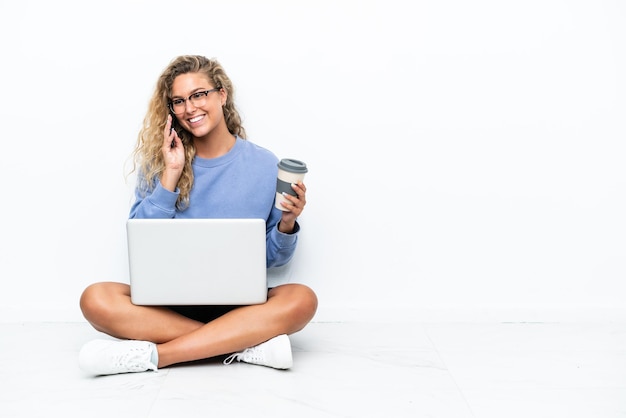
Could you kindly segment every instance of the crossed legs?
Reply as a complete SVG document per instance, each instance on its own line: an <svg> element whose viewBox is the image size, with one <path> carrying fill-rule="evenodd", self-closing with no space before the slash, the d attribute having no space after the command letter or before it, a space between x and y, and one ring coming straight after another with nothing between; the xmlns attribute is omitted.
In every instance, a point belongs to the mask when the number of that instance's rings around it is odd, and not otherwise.
<svg viewBox="0 0 626 418"><path fill-rule="evenodd" d="M259 344L281 334L292 334L302 329L313 317L317 308L317 297L309 287L301 284L288 284L275 287L268 292L268 301L263 304L238 307L206 324L189 318L167 308L133 305L130 299L130 287L124 283L102 282L91 285L85 289L80 300L80 306L84 316L96 330L121 339L144 340L156 343L159 360L158 368L178 363L203 359L236 352Z"/></svg>

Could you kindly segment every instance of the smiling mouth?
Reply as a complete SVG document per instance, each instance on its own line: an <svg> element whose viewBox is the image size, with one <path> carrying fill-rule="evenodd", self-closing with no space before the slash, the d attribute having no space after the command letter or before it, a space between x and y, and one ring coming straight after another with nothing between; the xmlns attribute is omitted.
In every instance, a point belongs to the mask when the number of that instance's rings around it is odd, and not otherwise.
<svg viewBox="0 0 626 418"><path fill-rule="evenodd" d="M204 117L202 116L198 116L190 119L189 120L190 123L194 123L202 119Z"/></svg>

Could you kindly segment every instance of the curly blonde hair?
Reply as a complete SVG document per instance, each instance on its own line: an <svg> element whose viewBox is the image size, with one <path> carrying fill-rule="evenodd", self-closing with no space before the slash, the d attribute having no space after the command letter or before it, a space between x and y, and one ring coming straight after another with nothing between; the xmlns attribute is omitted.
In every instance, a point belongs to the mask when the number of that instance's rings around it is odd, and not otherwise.
<svg viewBox="0 0 626 418"><path fill-rule="evenodd" d="M223 109L226 125L230 133L246 140L246 132L242 125L240 116L234 102L234 88L220 63L216 60L197 55L182 55L172 60L162 73L157 82L138 136L136 145L132 154L133 158L133 166L131 173L139 167L141 183L136 186L145 193L153 190L165 168L163 155L161 150L164 138L163 134L169 113L168 105L172 86L175 79L178 75L189 73L203 73L216 88L221 88L228 94ZM189 205L189 195L193 182L192 162L196 151L191 135L177 124L174 117L173 125L182 141L185 151L185 165L177 186L181 192L175 206L181 211Z"/></svg>

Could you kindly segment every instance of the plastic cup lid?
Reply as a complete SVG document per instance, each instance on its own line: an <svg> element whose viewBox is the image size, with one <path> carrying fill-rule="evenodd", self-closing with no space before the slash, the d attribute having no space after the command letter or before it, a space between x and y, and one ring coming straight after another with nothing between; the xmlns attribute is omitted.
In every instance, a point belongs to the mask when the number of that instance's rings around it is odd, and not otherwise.
<svg viewBox="0 0 626 418"><path fill-rule="evenodd" d="M277 164L279 168L285 171L297 173L307 173L308 171L305 163L295 159L285 158L281 160Z"/></svg>

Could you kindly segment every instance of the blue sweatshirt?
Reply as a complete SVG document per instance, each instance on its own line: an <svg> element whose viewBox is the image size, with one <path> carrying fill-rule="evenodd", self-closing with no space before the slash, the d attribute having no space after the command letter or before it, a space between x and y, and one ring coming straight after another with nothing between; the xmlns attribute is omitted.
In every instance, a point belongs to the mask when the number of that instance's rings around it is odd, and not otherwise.
<svg viewBox="0 0 626 418"><path fill-rule="evenodd" d="M130 210L130 218L260 218L266 220L267 267L276 267L286 264L292 257L296 248L299 226L297 222L293 234L286 234L279 231L277 225L281 218L282 212L274 207L278 159L272 152L255 144L237 137L235 144L228 153L218 158L206 159L195 156L193 163L194 183L190 192L189 206L181 212L175 206L179 193L178 189L174 192L164 189L158 179L152 191L135 188L135 201Z"/></svg>

